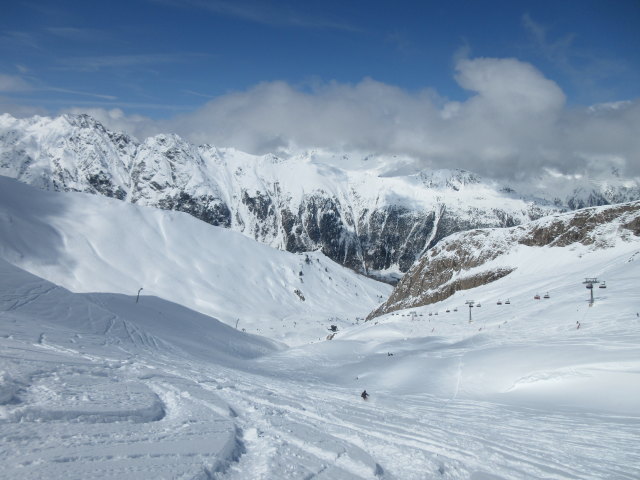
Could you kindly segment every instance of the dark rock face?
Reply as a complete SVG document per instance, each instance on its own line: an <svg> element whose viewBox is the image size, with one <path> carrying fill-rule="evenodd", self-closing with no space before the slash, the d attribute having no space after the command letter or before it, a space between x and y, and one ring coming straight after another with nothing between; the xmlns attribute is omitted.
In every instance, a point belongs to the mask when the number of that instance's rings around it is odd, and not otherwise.
<svg viewBox="0 0 640 480"><path fill-rule="evenodd" d="M363 270L362 256L357 236L353 228L353 219L345 213L338 201L334 198L313 194L305 197L294 214L289 208L284 208L280 211L281 219L281 226L286 238L286 251L299 252L321 249L325 255L337 262L355 270Z"/></svg>
<svg viewBox="0 0 640 480"><path fill-rule="evenodd" d="M262 241L278 229L276 213L276 207L272 199L269 195L257 191L252 197L246 190L242 192L242 203L247 206L248 212L258 221L252 222L253 230L249 232L257 241ZM238 218L238 223L244 223L242 219Z"/></svg>
<svg viewBox="0 0 640 480"><path fill-rule="evenodd" d="M194 197L183 191L178 194L161 198L157 203L157 206L162 209L179 211L187 213L211 225L229 228L231 224L231 213L226 204L219 199L209 195L205 195L198 197Z"/></svg>
<svg viewBox="0 0 640 480"><path fill-rule="evenodd" d="M625 222L622 226L626 229L630 231L636 236L640 236L640 217L636 217L626 223Z"/></svg>
<svg viewBox="0 0 640 480"><path fill-rule="evenodd" d="M87 175L87 182L94 190L90 193L95 193L121 200L125 200L126 193L120 186L114 185L110 177L102 171L98 172L100 173Z"/></svg>
<svg viewBox="0 0 640 480"><path fill-rule="evenodd" d="M402 272L406 272L423 251L429 238L435 227L435 212L420 213L397 206L391 206L387 208L370 212L365 210L359 221L358 233L365 264L368 269L379 270L389 269L396 263Z"/></svg>
<svg viewBox="0 0 640 480"><path fill-rule="evenodd" d="M397 310L431 304L446 299L458 291L472 288L498 280L515 270L516 266L482 267L521 244L531 247L542 247L546 246L565 247L578 243L595 248L610 248L615 246L615 238L627 238L631 235L640 237L640 201L607 207L592 208L541 219L528 224L503 230L474 230L455 234L440 242L423 255L419 262L415 264L396 286L389 299L368 315L369 319Z"/></svg>
<svg viewBox="0 0 640 480"><path fill-rule="evenodd" d="M462 219L440 207L436 210L419 212L401 206L393 205L373 210L363 209L357 217L335 197L326 196L319 192L305 196L294 212L287 205L281 205L277 216L275 203L269 195L258 192L251 195L244 191L242 202L253 216L250 223L255 226L250 233L258 240L263 240L270 232L283 231L284 249L296 253L320 249L331 259L358 272L375 276L375 272L396 268L401 272L406 272L423 253L443 238L458 231L485 226L508 226L517 222L507 213L478 211L468 216L476 221Z"/></svg>
<svg viewBox="0 0 640 480"><path fill-rule="evenodd" d="M253 197L249 195L247 191L243 191L242 203L246 205L251 213L260 221L263 222L267 221L274 213L274 207L271 198L267 195L257 192Z"/></svg>

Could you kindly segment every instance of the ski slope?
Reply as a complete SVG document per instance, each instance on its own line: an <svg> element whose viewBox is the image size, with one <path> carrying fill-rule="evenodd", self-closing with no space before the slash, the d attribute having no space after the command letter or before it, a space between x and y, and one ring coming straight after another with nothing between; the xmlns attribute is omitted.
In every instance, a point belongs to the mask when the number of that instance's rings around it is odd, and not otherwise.
<svg viewBox="0 0 640 480"><path fill-rule="evenodd" d="M141 276L127 283L126 275L149 275L149 252L136 259L120 248L127 261L114 267L104 260L107 247L93 233L100 215L117 232L134 225L129 217L139 207L125 206L112 215L111 203L81 195L48 194L40 204L37 192L12 182L1 184L0 348L0 478L28 478L405 479L604 479L640 478L640 316L640 241L610 239L614 248L519 248L517 270L496 282L457 294L438 304L390 314L366 323L343 320L333 341L316 341L321 325L309 322L290 344L282 333L258 335L205 315L195 298L187 302L176 293L171 300L152 282L154 294L135 298ZM161 250L157 262L180 258L172 264L183 282L204 278L195 261L202 261L189 238L197 227L184 223L173 234L172 249ZM245 292L226 289L226 308L251 309L287 313L299 304L268 297L255 287L255 304L244 305ZM362 307L356 295L352 304L327 296L317 321L330 315L330 308L354 320ZM301 258L290 255L274 258L255 242L242 253L260 268L260 258L298 268ZM607 281L607 289L596 289L592 307L582 280L593 275ZM136 236L158 221L152 209L140 215ZM66 213L84 211L86 229L67 230L77 222ZM276 314L262 320L263 330L280 325ZM83 285L93 272L91 289L68 288L74 281ZM218 250L239 251L237 243L218 244ZM480 303L469 319L468 298ZM366 403L358 396L364 388L372 395ZM548 292L550 299L533 300L534 294ZM54 257L50 244L60 239L60 247ZM177 222L187 216L163 212ZM304 284L315 274L304 270ZM118 283L115 271L126 272ZM81 246L90 242L95 254ZM330 276L338 283L338 269Z"/></svg>
<svg viewBox="0 0 640 480"><path fill-rule="evenodd" d="M239 329L294 344L324 339L329 324L350 325L384 300L392 290L390 286L361 276L335 263L319 252L296 255L271 248L230 230L211 226L184 213L163 211L90 194L44 192L4 177L0 177L0 256L28 271L75 292L104 292L134 295L142 288L141 296L156 296L179 304L216 318Z"/></svg>

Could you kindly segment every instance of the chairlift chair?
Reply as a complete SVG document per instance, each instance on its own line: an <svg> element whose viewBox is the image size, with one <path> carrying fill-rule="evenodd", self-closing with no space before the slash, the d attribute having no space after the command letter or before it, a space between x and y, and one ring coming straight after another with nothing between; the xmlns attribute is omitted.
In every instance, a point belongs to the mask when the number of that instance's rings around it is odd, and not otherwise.
<svg viewBox="0 0 640 480"><path fill-rule="evenodd" d="M502 305L502 301L498 300L497 303L497 305Z"/></svg>
<svg viewBox="0 0 640 480"><path fill-rule="evenodd" d="M603 281L599 286L599 288L603 288L601 289L607 288L606 285L607 284Z"/></svg>
<svg viewBox="0 0 640 480"><path fill-rule="evenodd" d="M535 300L540 300L540 298L541 298L539 294L536 294L534 297Z"/></svg>
<svg viewBox="0 0 640 480"><path fill-rule="evenodd" d="M550 297L550 296L548 292L544 295L544 297L542 298L549 299Z"/></svg>
<svg viewBox="0 0 640 480"><path fill-rule="evenodd" d="M504 303L508 305L509 303L510 305L510 300L506 300Z"/></svg>

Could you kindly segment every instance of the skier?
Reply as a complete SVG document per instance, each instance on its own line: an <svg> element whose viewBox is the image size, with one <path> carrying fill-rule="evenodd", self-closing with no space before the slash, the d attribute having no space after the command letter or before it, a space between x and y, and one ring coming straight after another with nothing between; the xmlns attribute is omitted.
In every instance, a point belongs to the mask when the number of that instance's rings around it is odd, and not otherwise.
<svg viewBox="0 0 640 480"><path fill-rule="evenodd" d="M365 389L361 394L361 398L362 396L363 400L367 400L367 398L369 395L366 391Z"/></svg>

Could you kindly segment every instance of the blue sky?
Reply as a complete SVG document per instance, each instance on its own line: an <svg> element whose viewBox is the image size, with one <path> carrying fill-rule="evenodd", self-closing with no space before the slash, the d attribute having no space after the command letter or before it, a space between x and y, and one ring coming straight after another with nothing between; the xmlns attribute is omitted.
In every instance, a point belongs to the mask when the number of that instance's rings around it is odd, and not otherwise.
<svg viewBox="0 0 640 480"><path fill-rule="evenodd" d="M87 112L114 130L125 130L141 139L159 132L176 132L192 142L231 146L256 154L271 152L282 154L303 148L400 155L429 167L460 167L491 176L525 177L542 169L569 175L605 169L640 178L640 0L438 1L402 1L146 0L108 1L31 0L4 3L0 17L0 111L18 116Z"/></svg>
<svg viewBox="0 0 640 480"><path fill-rule="evenodd" d="M544 75L560 84L570 104L588 104L637 98L640 94L640 1L459 1L387 2L365 1L208 1L204 0L36 1L5 2L0 20L0 87L4 102L40 107L53 112L66 107L86 105L121 108L126 112L160 118L191 110L211 98L249 88L261 82L281 80L303 90L325 82L356 83L367 77L411 91L429 88L447 99L462 99L469 95L454 80L455 56L515 58L535 65Z"/></svg>

